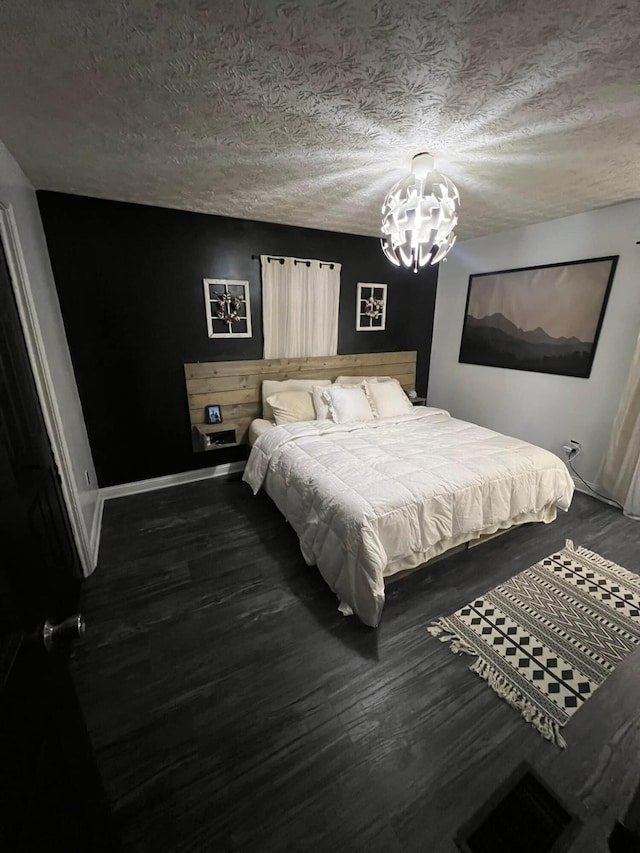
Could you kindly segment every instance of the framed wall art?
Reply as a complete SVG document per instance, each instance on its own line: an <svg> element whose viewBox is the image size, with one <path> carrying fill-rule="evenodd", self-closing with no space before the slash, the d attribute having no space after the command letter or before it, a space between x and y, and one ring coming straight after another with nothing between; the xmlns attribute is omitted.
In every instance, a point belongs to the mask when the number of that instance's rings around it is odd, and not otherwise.
<svg viewBox="0 0 640 853"><path fill-rule="evenodd" d="M386 313L387 285L375 283L357 283L356 315L356 331L369 331L384 330L386 323Z"/></svg>
<svg viewBox="0 0 640 853"><path fill-rule="evenodd" d="M249 282L245 281L214 279L204 279L203 284L208 334L209 338L225 338L236 337L247 338L252 337Z"/></svg>
<svg viewBox="0 0 640 853"><path fill-rule="evenodd" d="M470 275L459 358L459 362L584 378L590 375L609 294L618 261L618 255L592 259Z"/></svg>

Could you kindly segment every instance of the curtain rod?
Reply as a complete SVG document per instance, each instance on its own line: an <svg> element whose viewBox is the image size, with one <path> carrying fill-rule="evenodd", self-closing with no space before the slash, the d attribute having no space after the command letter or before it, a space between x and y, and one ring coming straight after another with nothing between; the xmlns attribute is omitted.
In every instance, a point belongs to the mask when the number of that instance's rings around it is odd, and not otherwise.
<svg viewBox="0 0 640 853"><path fill-rule="evenodd" d="M272 256L266 255L267 261L269 262L274 261L278 261L283 265L285 261L285 257L281 256ZM294 258L294 265L303 264L309 267L313 261ZM319 266L329 266L331 270L335 267L333 262L324 262L318 261ZM261 255L251 255L252 259L261 260Z"/></svg>

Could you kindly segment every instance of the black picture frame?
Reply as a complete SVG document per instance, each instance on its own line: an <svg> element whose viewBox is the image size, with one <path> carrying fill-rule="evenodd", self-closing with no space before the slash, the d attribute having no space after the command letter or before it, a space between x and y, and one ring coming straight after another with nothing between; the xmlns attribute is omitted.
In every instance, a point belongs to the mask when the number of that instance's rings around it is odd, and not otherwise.
<svg viewBox="0 0 640 853"><path fill-rule="evenodd" d="M469 279L458 363L464 363L589 379L619 256L612 256L471 274ZM582 328L583 338L578 337L574 330ZM599 268L588 266L598 264Z"/></svg>
<svg viewBox="0 0 640 853"><path fill-rule="evenodd" d="M219 424L223 423L223 418L220 405L209 405L205 407L205 419L207 424Z"/></svg>

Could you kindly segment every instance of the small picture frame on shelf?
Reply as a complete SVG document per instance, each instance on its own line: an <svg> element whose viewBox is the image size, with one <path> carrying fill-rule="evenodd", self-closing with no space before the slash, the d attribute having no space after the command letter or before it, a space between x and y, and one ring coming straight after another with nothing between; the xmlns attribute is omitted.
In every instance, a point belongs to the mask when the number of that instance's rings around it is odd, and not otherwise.
<svg viewBox="0 0 640 853"><path fill-rule="evenodd" d="M221 424L223 421L220 405L210 405L205 407L205 419L207 424Z"/></svg>

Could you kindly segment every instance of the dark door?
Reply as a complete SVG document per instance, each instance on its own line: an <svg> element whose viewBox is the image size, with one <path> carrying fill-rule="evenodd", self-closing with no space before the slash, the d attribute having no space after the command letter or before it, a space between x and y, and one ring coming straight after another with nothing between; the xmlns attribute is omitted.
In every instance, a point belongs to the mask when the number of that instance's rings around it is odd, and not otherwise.
<svg viewBox="0 0 640 853"><path fill-rule="evenodd" d="M0 849L4 851L36 851L54 849L97 851L118 849L109 808L91 749L86 727L68 670L69 645L73 634L78 634L77 604L82 574L61 490L60 480L42 414L17 309L4 250L0 240L0 538L2 553L0 560ZM66 620L68 624L60 630L50 629Z"/></svg>

